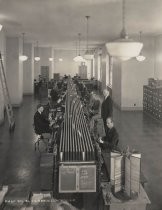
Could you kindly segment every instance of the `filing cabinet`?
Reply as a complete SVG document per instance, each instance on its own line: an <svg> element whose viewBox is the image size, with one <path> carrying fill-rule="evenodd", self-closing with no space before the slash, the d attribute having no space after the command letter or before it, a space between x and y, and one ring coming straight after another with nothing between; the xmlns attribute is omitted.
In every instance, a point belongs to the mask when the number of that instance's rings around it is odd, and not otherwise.
<svg viewBox="0 0 162 210"><path fill-rule="evenodd" d="M162 123L162 87L160 86L157 87L153 86L152 86L147 85L143 86L143 110L144 112L149 114L154 118L160 120Z"/></svg>

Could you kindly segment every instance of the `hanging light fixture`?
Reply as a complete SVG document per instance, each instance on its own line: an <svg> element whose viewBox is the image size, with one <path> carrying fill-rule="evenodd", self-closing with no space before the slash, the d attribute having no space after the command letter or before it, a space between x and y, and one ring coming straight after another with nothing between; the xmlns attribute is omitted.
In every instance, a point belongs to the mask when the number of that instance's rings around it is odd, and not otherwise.
<svg viewBox="0 0 162 210"><path fill-rule="evenodd" d="M77 40L76 42L76 55L73 59L75 62L77 55Z"/></svg>
<svg viewBox="0 0 162 210"><path fill-rule="evenodd" d="M145 60L146 58L144 55L143 56L141 51L140 53L136 58L136 60L141 62ZM140 31L140 43L142 39L142 37L141 39L142 35L142 31Z"/></svg>
<svg viewBox="0 0 162 210"><path fill-rule="evenodd" d="M87 34L86 47L86 51L84 57L86 60L91 60L95 57L94 56L92 52L92 50L90 50L88 44L89 46L88 40L89 42L89 35L88 37L89 33L89 21L88 21L90 17L91 16L85 16L87 20Z"/></svg>
<svg viewBox="0 0 162 210"><path fill-rule="evenodd" d="M38 42L37 40L36 53L36 57L34 57L35 62L36 61L40 61L40 57L37 55L39 54L38 51Z"/></svg>
<svg viewBox="0 0 162 210"><path fill-rule="evenodd" d="M125 61L138 56L143 46L143 43L134 41L128 37L128 35L125 28L125 0L123 0L123 8L122 6L123 17L122 21L123 27L120 35L120 39L117 40L113 42L106 43L106 47L108 52L110 56L113 56L118 58L123 61Z"/></svg>
<svg viewBox="0 0 162 210"><path fill-rule="evenodd" d="M0 32L2 30L3 26L3 25L0 24Z"/></svg>
<svg viewBox="0 0 162 210"><path fill-rule="evenodd" d="M54 60L53 56L51 57L50 57L47 59L51 62L55 61ZM51 48L53 52L53 47L51 47ZM53 54L52 51L51 54ZM50 47L49 46L49 48L50 48Z"/></svg>
<svg viewBox="0 0 162 210"><path fill-rule="evenodd" d="M78 37L78 41L79 39L78 43L79 47L78 45L79 50L78 48L79 54L79 55L73 58L75 59L72 59L76 62L84 62L85 60L84 59L80 54L80 41L81 37L80 39L81 35L79 32Z"/></svg>
<svg viewBox="0 0 162 210"><path fill-rule="evenodd" d="M53 62L51 61L55 60L51 57L49 59L49 61Z"/></svg>
<svg viewBox="0 0 162 210"><path fill-rule="evenodd" d="M23 55L19 56L19 60L24 61L25 61L29 58L24 54L24 37L25 33L22 33L22 42L23 40L22 47L22 54Z"/></svg>

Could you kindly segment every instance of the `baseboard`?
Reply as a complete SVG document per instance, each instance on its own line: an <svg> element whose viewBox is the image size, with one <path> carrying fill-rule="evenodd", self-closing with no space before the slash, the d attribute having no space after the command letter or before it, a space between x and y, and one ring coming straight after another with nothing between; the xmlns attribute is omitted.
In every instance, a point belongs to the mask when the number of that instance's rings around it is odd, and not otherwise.
<svg viewBox="0 0 162 210"><path fill-rule="evenodd" d="M12 104L12 107L14 108L18 108L22 105L20 104Z"/></svg>
<svg viewBox="0 0 162 210"><path fill-rule="evenodd" d="M122 107L115 103L113 103L114 107L115 107L120 110L123 111L143 111L143 107Z"/></svg>
<svg viewBox="0 0 162 210"><path fill-rule="evenodd" d="M0 119L0 125L1 127L4 123L4 119Z"/></svg>
<svg viewBox="0 0 162 210"><path fill-rule="evenodd" d="M20 102L22 103L16 104L12 104L12 107L17 108L21 107L23 103L23 101Z"/></svg>
<svg viewBox="0 0 162 210"><path fill-rule="evenodd" d="M121 107L121 111L143 111L143 107Z"/></svg>
<svg viewBox="0 0 162 210"><path fill-rule="evenodd" d="M34 95L34 93L23 93L23 96L30 96Z"/></svg>
<svg viewBox="0 0 162 210"><path fill-rule="evenodd" d="M119 105L114 102L113 101L113 106L118 109L121 110L121 107Z"/></svg>

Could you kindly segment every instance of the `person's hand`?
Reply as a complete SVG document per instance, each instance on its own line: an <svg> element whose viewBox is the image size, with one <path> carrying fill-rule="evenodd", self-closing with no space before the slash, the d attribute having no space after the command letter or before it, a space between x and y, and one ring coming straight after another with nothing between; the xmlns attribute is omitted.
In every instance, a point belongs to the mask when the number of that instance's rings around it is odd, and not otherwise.
<svg viewBox="0 0 162 210"><path fill-rule="evenodd" d="M98 140L99 142L99 143L103 144L104 143L101 137L100 136Z"/></svg>
<svg viewBox="0 0 162 210"><path fill-rule="evenodd" d="M54 126L53 125L55 122L56 121L51 121L50 124L50 126Z"/></svg>
<svg viewBox="0 0 162 210"><path fill-rule="evenodd" d="M57 101L58 105L61 101L61 98L60 97Z"/></svg>
<svg viewBox="0 0 162 210"><path fill-rule="evenodd" d="M49 121L52 121L52 116L49 116Z"/></svg>

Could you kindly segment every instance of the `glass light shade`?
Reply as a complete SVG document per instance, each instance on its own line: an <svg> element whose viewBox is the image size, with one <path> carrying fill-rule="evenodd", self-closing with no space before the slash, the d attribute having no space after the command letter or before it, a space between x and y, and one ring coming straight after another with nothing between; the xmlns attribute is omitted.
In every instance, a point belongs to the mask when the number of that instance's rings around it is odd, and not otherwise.
<svg viewBox="0 0 162 210"><path fill-rule="evenodd" d="M36 61L40 61L40 57L35 57L34 60Z"/></svg>
<svg viewBox="0 0 162 210"><path fill-rule="evenodd" d="M141 50L143 46L143 43L139 42L136 42L130 39L123 38L123 39L116 40L115 42L106 43L106 47L108 52L110 56L116 57L123 61L129 60L130 59L139 55Z"/></svg>
<svg viewBox="0 0 162 210"><path fill-rule="evenodd" d="M77 62L77 56L72 59L76 62Z"/></svg>
<svg viewBox="0 0 162 210"><path fill-rule="evenodd" d="M84 55L84 59L88 60L92 60L94 57L93 53L89 50L87 50Z"/></svg>
<svg viewBox="0 0 162 210"><path fill-rule="evenodd" d="M0 32L2 30L3 26L3 25L0 24Z"/></svg>
<svg viewBox="0 0 162 210"><path fill-rule="evenodd" d="M53 59L52 56L51 58L50 56L49 61L51 61L52 63Z"/></svg>
<svg viewBox="0 0 162 210"><path fill-rule="evenodd" d="M92 60L94 57L94 55L92 54L85 54L84 57L84 59L88 60Z"/></svg>
<svg viewBox="0 0 162 210"><path fill-rule="evenodd" d="M20 57L19 55L19 60L24 61L25 61L29 58L25 55L21 55Z"/></svg>
<svg viewBox="0 0 162 210"><path fill-rule="evenodd" d="M82 56L78 55L79 56L76 56L73 60L76 62L85 62L85 60Z"/></svg>
<svg viewBox="0 0 162 210"><path fill-rule="evenodd" d="M141 62L142 61L143 61L147 58L141 54L135 58L137 59L136 60Z"/></svg>

